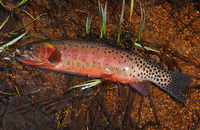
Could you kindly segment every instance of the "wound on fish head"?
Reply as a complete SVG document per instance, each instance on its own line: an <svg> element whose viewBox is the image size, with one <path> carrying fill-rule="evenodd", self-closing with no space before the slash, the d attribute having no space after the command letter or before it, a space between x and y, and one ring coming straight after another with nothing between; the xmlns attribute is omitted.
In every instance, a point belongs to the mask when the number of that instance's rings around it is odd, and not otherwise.
<svg viewBox="0 0 200 130"><path fill-rule="evenodd" d="M31 43L26 45L25 45L19 48L16 52L16 58L20 61L26 64L31 65L35 65L37 66L49 63L52 65L58 65L61 60L61 54L52 44L48 43Z"/></svg>

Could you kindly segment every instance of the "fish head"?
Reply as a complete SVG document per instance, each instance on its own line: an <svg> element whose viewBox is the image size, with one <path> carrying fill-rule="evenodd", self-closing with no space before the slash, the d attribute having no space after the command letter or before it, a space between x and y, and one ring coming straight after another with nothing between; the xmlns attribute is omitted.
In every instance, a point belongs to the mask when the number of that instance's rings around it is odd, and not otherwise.
<svg viewBox="0 0 200 130"><path fill-rule="evenodd" d="M46 65L49 64L54 65L59 63L61 59L61 54L51 43L45 42L36 43L38 42L34 43L31 43L24 45L17 49L16 50L16 56L15 56L17 60L27 65L36 66L38 66L46 64Z"/></svg>

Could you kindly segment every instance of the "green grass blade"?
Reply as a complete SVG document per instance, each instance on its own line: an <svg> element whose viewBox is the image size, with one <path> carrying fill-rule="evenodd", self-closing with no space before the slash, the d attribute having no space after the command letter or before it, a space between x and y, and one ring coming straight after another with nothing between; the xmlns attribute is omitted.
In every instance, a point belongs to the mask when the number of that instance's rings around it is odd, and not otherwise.
<svg viewBox="0 0 200 130"><path fill-rule="evenodd" d="M59 129L60 125L60 122L62 121L58 121L56 129Z"/></svg>
<svg viewBox="0 0 200 130"><path fill-rule="evenodd" d="M47 13L42 13L44 14L41 14L36 18L25 25L19 28L12 31L8 33L4 34L4 36L10 34L17 34L15 32L22 29L23 28L29 25L39 18L40 17L45 14Z"/></svg>
<svg viewBox="0 0 200 130"><path fill-rule="evenodd" d="M13 44L20 39L25 35L27 35L25 34L29 31L26 32L22 34L16 38L9 42L4 45L3 44L0 48L0 52L5 48L8 46Z"/></svg>
<svg viewBox="0 0 200 130"><path fill-rule="evenodd" d="M130 23L132 20L131 21L132 18L132 14L134 6L134 0L131 0L131 4L130 15Z"/></svg>
<svg viewBox="0 0 200 130"><path fill-rule="evenodd" d="M90 30L91 20L92 22L92 15L90 19L90 14L88 12L88 16L86 20L86 34L89 34Z"/></svg>
<svg viewBox="0 0 200 130"><path fill-rule="evenodd" d="M153 49L149 47L140 45L139 43L135 43L135 46L143 48L143 47L148 50L156 52L160 52L160 51Z"/></svg>
<svg viewBox="0 0 200 130"><path fill-rule="evenodd" d="M2 0L0 0L0 4L4 7L3 2L2 4Z"/></svg>
<svg viewBox="0 0 200 130"><path fill-rule="evenodd" d="M15 7L18 7L22 5L29 0L23 0Z"/></svg>
<svg viewBox="0 0 200 130"><path fill-rule="evenodd" d="M82 87L81 90L83 90L89 88L90 88L97 85L98 84L100 84L102 80L100 79L92 79L94 80L90 80L77 85L70 87L68 90L76 88L78 88Z"/></svg>
<svg viewBox="0 0 200 130"><path fill-rule="evenodd" d="M103 114L102 115L102 116L107 125L109 125L109 123Z"/></svg>
<svg viewBox="0 0 200 130"><path fill-rule="evenodd" d="M20 98L21 96L21 95L17 87L18 86L14 86L19 96Z"/></svg>
<svg viewBox="0 0 200 130"><path fill-rule="evenodd" d="M119 27L118 36L117 42L120 43L120 39L121 29L123 17L124 13L125 1L126 0L123 0L123 3L121 15Z"/></svg>
<svg viewBox="0 0 200 130"><path fill-rule="evenodd" d="M106 21L107 7L107 2L106 2L103 14L103 31L104 37L106 34Z"/></svg>
<svg viewBox="0 0 200 130"><path fill-rule="evenodd" d="M6 24L10 17L10 15L9 15L0 26L0 31L2 29L5 24Z"/></svg>
<svg viewBox="0 0 200 130"><path fill-rule="evenodd" d="M139 29L135 39L134 44L139 40L140 40L140 36L141 32L144 27L145 21L145 12L143 8L141 6L141 2L140 4L141 16L141 20Z"/></svg>
<svg viewBox="0 0 200 130"><path fill-rule="evenodd" d="M8 66L9 66L14 62L15 54L14 52L9 62Z"/></svg>

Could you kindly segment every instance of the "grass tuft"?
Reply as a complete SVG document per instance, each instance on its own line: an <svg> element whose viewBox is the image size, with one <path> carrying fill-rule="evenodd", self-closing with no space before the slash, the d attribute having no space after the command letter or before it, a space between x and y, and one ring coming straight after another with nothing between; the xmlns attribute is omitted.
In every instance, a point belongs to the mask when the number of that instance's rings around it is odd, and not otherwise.
<svg viewBox="0 0 200 130"><path fill-rule="evenodd" d="M102 4L98 1L99 11L101 23L101 28L100 39L102 39L104 35L105 38L106 36L106 17L107 7L107 3L106 1L105 6L103 10Z"/></svg>

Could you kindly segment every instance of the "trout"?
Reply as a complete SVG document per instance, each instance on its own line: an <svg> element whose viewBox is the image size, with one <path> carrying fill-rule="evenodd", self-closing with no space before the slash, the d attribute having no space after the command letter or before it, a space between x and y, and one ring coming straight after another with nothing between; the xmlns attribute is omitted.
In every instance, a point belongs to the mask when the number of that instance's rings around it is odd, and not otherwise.
<svg viewBox="0 0 200 130"><path fill-rule="evenodd" d="M128 84L144 95L148 95L149 91L149 81L155 84L175 98L181 102L185 102L187 97L184 93L188 87L191 83L191 76L188 74L177 72L169 71L158 67L148 59L131 52L120 49L104 43L90 41L78 40L48 40L44 41L30 43L20 47L21 48L16 49L16 59L26 65L32 67L39 69L50 71L59 72L70 74L92 77L97 78L102 78L114 82L119 83Z"/></svg>

